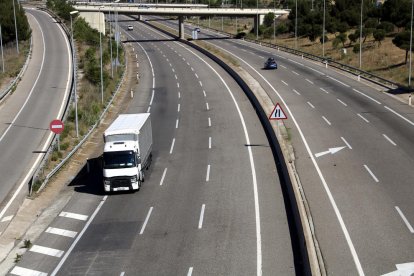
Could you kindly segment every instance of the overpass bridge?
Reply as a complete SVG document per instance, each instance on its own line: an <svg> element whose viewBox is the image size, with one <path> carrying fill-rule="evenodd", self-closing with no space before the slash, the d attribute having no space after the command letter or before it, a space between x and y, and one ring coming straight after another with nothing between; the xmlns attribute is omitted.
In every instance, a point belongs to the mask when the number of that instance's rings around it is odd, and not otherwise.
<svg viewBox="0 0 414 276"><path fill-rule="evenodd" d="M254 28L256 29L267 13L274 13L276 17L289 14L290 10L282 9L252 9L230 8L210 8L205 5L191 5L185 4L181 6L178 4L171 5L159 4L154 4L150 5L130 3L113 3L91 2L78 2L73 7L84 15L87 13L93 13L92 17L99 16L99 25L91 24L92 25L102 32L104 32L104 27L100 28L104 25L104 19L99 15L102 13L112 13L116 12L121 14L134 15L138 15L138 19L140 20L141 15L173 16L177 16L179 21L179 37L184 39L184 18L191 16L214 16L237 17L254 17ZM84 17L88 18L91 16L86 16Z"/></svg>

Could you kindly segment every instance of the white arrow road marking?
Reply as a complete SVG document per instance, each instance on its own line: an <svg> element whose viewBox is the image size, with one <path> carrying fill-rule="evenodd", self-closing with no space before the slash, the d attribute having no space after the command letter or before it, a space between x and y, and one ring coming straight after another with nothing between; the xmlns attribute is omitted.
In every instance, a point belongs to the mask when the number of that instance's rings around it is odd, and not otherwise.
<svg viewBox="0 0 414 276"><path fill-rule="evenodd" d="M314 156L318 158L318 157L331 153L329 154L334 154L345 148L345 146L344 146L342 147L329 148L329 150L327 151L322 152L314 154L316 155Z"/></svg>
<svg viewBox="0 0 414 276"><path fill-rule="evenodd" d="M409 276L413 275L414 271L414 262L410 263L396 264L396 266L397 270L386 274L381 275L384 276Z"/></svg>

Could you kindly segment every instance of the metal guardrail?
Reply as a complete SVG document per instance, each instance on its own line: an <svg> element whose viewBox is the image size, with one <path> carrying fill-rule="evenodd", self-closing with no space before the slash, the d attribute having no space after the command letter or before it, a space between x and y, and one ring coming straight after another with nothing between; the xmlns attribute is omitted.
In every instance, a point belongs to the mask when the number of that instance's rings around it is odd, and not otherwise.
<svg viewBox="0 0 414 276"><path fill-rule="evenodd" d="M17 76L16 77L1 93L0 91L0 102L12 91L17 83L25 72L27 68L28 64L32 54L32 37L31 35L30 42L30 47L29 52L27 55L26 60L24 65Z"/></svg>

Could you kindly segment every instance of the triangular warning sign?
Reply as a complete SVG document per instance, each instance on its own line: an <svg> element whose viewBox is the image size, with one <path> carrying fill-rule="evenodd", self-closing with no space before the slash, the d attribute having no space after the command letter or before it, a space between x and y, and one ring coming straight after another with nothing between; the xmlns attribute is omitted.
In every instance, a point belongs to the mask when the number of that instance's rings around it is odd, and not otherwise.
<svg viewBox="0 0 414 276"><path fill-rule="evenodd" d="M269 119L272 120L280 120L287 119L287 117L285 113L280 106L278 102L270 115Z"/></svg>

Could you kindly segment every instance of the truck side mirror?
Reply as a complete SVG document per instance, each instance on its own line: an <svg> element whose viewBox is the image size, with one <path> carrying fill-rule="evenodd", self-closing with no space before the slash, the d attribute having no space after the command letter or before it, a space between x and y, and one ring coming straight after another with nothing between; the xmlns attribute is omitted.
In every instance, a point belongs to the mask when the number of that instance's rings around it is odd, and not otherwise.
<svg viewBox="0 0 414 276"><path fill-rule="evenodd" d="M137 156L137 164L141 164L141 157L139 156Z"/></svg>

